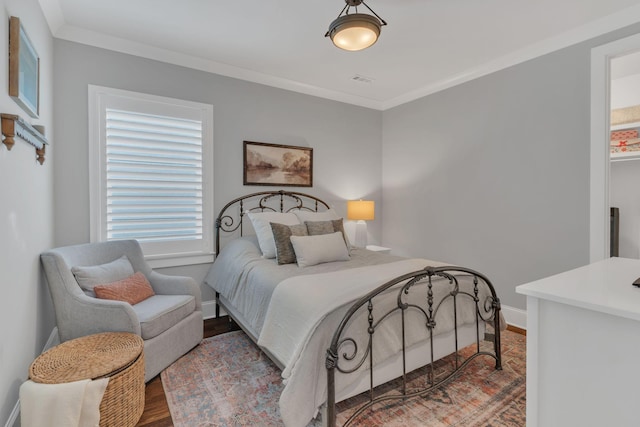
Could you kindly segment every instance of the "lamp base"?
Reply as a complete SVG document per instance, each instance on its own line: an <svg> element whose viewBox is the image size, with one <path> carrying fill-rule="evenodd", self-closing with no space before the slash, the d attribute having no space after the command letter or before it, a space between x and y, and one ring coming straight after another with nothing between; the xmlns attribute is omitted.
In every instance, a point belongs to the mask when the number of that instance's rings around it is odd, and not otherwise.
<svg viewBox="0 0 640 427"><path fill-rule="evenodd" d="M366 248L367 244L367 226L365 220L358 220L356 224L354 246L360 248Z"/></svg>

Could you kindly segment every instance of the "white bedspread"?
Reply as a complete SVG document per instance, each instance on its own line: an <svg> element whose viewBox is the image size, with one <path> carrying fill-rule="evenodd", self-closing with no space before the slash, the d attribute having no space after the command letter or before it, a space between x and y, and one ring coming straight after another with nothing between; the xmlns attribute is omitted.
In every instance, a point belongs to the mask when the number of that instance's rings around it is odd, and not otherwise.
<svg viewBox="0 0 640 427"><path fill-rule="evenodd" d="M314 275L293 277L285 280L276 287L267 311L263 329L259 337L258 345L264 347L284 365L282 375L285 379L289 377L293 366L306 345L312 333L328 313L343 305L353 302L375 288L399 276L431 266L436 267L444 264L422 259L409 259L392 263Z"/></svg>
<svg viewBox="0 0 640 427"><path fill-rule="evenodd" d="M249 329L256 338L260 335L272 294L277 286L288 278L296 276L308 276L373 265L385 264L403 259L398 257L355 248L351 253L351 261L326 263L304 268L300 268L295 264L278 265L275 259L263 259L256 238L247 237L231 241L218 256L206 277L204 282L225 297L238 312L242 314L245 327Z"/></svg>
<svg viewBox="0 0 640 427"><path fill-rule="evenodd" d="M387 264L307 276L288 278L275 287L258 344L266 349L285 365L282 375L286 384L280 400L281 414L286 427L303 427L315 416L317 409L326 399L326 373L324 369L324 352L338 323L346 311L346 305L353 302L369 291L399 276L431 266L437 267L445 264L421 259L409 259ZM322 328L317 327L326 318ZM345 310L335 310L343 305Z"/></svg>

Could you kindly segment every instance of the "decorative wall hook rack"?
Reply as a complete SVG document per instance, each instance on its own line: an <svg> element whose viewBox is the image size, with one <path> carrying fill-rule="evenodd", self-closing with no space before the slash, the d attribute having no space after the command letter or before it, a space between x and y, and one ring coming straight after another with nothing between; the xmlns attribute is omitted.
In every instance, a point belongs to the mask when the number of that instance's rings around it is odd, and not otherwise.
<svg viewBox="0 0 640 427"><path fill-rule="evenodd" d="M26 122L17 115L1 113L0 115L1 119L1 130L4 137L3 142L10 151L15 143L15 136L17 136L35 147L36 155L36 160L42 165L45 159L45 146L49 144L44 135L40 131L30 124Z"/></svg>

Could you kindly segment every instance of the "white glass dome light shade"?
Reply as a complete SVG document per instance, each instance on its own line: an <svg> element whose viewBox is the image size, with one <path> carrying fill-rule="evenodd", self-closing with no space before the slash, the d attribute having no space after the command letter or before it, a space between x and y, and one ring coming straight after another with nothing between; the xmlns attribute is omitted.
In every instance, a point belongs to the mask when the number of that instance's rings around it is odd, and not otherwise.
<svg viewBox="0 0 640 427"><path fill-rule="evenodd" d="M328 34L335 46L345 50L352 51L362 50L369 47L375 43L380 35L381 27L381 23L376 17L366 14L357 13L355 14L345 15L338 18L331 23Z"/></svg>

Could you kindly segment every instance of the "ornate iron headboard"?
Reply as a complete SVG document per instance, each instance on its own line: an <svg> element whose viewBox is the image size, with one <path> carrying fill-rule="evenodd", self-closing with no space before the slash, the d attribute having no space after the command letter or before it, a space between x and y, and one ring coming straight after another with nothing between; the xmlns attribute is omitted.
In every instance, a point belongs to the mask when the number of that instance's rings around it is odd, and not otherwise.
<svg viewBox="0 0 640 427"><path fill-rule="evenodd" d="M243 234L243 219L245 214L249 212L256 211L289 212L295 210L304 210L316 212L322 207L329 210L329 205L322 200L314 196L304 193L280 190L278 191L268 191L258 192L242 196L233 200L228 203L220 210L215 222L215 245L216 255L220 250L220 237L222 232L231 233L239 230L241 237ZM232 213L231 209L236 207L240 210Z"/></svg>

